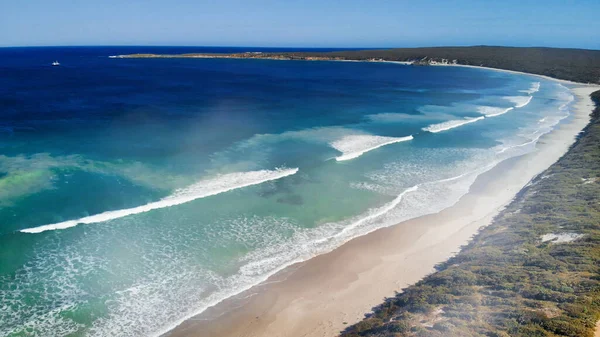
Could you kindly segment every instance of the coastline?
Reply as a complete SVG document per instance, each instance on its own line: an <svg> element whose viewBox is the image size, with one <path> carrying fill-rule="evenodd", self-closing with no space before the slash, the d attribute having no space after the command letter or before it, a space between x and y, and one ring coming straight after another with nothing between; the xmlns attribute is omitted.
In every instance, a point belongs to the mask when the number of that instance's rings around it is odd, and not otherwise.
<svg viewBox="0 0 600 337"><path fill-rule="evenodd" d="M600 88L600 84L588 83L582 83L561 79L556 78L544 75L523 72L511 70L496 68L481 66L468 65L460 64L432 64L429 66L442 66L442 67L446 66L459 67L479 69L484 69L514 74L534 76L537 77L552 81L555 81L563 84L567 84L575 86L585 86L596 87ZM399 64L407 64L403 62ZM397 63L393 61L389 62Z"/></svg>
<svg viewBox="0 0 600 337"><path fill-rule="evenodd" d="M594 107L588 94L598 89L594 86L563 81L579 87L571 90L576 96L575 112L568 122L540 138L536 152L505 161L479 177L469 192L455 205L439 213L410 220L389 228L382 229L352 240L330 252L292 266L270 278L264 283L220 303L201 314L183 323L165 335L176 336L319 336L337 335L348 324L356 323L374 306L380 304L384 298L419 280L433 271L436 264L444 261L460 250L481 227L489 224L495 215L499 213L530 180L560 158L574 141L576 135L589 123L589 114ZM489 68L498 71L505 70Z"/></svg>
<svg viewBox="0 0 600 337"><path fill-rule="evenodd" d="M320 56L297 58L292 58L278 55L266 56L262 54L243 53L241 54L226 54L222 55L210 54L190 54L172 55L148 54L112 55L107 57L116 59L123 58L145 59L162 58L180 58L203 59L257 59L279 61L314 61L337 62L359 62L382 63L390 63L408 66L415 65L417 61L396 61L381 59L368 60L360 59L352 59L336 57L326 57ZM435 62L427 64L420 64L416 66L451 67L459 67L479 69L484 69L514 74L533 76L565 84L569 84L575 86L583 85L600 87L599 83L591 83L577 82L535 73L531 73L520 71L498 68L457 63L447 63Z"/></svg>

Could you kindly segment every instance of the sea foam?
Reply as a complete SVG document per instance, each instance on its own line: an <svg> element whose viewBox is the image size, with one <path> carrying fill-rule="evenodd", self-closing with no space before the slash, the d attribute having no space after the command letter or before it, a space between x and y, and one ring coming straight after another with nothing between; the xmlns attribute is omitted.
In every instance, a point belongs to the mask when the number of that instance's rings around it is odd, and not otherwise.
<svg viewBox="0 0 600 337"><path fill-rule="evenodd" d="M477 109L479 113L480 113L486 117L493 117L497 116L502 115L514 109L514 107L505 108L486 106L479 106Z"/></svg>
<svg viewBox="0 0 600 337"><path fill-rule="evenodd" d="M514 108L520 108L525 106L529 104L534 96L507 96L503 98L515 104Z"/></svg>
<svg viewBox="0 0 600 337"><path fill-rule="evenodd" d="M401 193L393 200L387 204L382 207L359 219L355 222L348 226L344 227L340 233L340 235L344 234L363 224L367 222L375 219L389 212L393 209L398 206L406 194L417 191L420 185L415 185L405 190Z"/></svg>
<svg viewBox="0 0 600 337"><path fill-rule="evenodd" d="M225 278L212 274L216 279L210 281L219 285L218 290L209 294L198 288L198 279L207 278L196 266L185 266L174 256L168 256L173 262L168 270L164 271L157 266L164 260L153 258L147 262L157 264L150 268L151 278L117 292L117 298L111 300L112 309L109 317L96 321L89 335L98 336L113 334L126 335L143 334L155 337L163 335L185 320L198 314L227 298L237 295L255 285L265 281L270 276L295 263L305 261L315 256L329 251L355 237L361 236L380 228L390 226L411 218L440 211L456 202L468 189L478 174L488 170L493 164L447 178L422 182L407 188L403 188L390 202L343 221L324 224L315 228L298 228L287 223L284 219L245 218L244 224L235 223L233 227L241 231L245 236L257 234L257 228L263 221L274 222L266 228L265 232L270 233L276 232L273 228L287 228L294 233L293 240L267 239L263 248L250 252L240 260L244 262L238 274ZM222 235L235 234L239 231L226 231ZM130 322L143 323L140 327ZM391 181L388 176L383 182ZM438 202L431 203L437 198Z"/></svg>
<svg viewBox="0 0 600 337"><path fill-rule="evenodd" d="M259 184L265 182L282 178L294 174L298 172L298 168L287 169L265 170L224 174L211 179L202 180L185 188L179 189L172 194L158 201L131 208L104 212L99 214L89 216L74 220L72 220L30 228L19 230L24 233L39 233L44 231L62 229L73 227L79 224L87 224L103 222L127 216L146 212L157 209L174 206L192 201L197 199L215 195L236 189Z"/></svg>
<svg viewBox="0 0 600 337"><path fill-rule="evenodd" d="M353 159L358 157L366 152L370 151L383 146L395 143L412 140L414 136L398 137L389 137L369 135L348 135L329 144L338 151L342 152L341 156L336 157L336 161L341 161Z"/></svg>
<svg viewBox="0 0 600 337"><path fill-rule="evenodd" d="M476 122L485 118L484 116L474 118L467 118L459 120L452 120L436 124L429 125L428 127L422 128L423 131L427 131L433 133L449 130L467 124Z"/></svg>
<svg viewBox="0 0 600 337"><path fill-rule="evenodd" d="M571 95L567 95L563 101L564 103L558 107L558 111L562 114L554 115L547 115L537 121L539 122L535 125L535 129L528 133L519 135L519 139L524 139L524 142L514 143L514 140L506 143L495 153L502 154L510 150L520 150L524 153L534 150L539 138L552 131L556 125L557 125L564 119L570 115L568 108L570 104L575 98Z"/></svg>
<svg viewBox="0 0 600 337"><path fill-rule="evenodd" d="M575 97L572 95L568 95L568 96L565 101L566 102L561 105L560 104L559 110L563 111L568 109L568 106L574 101Z"/></svg>
<svg viewBox="0 0 600 337"><path fill-rule="evenodd" d="M532 94L540 90L540 82L534 82L528 90L520 90L520 91L528 94L530 96L507 96L503 98L509 101L515 105L512 107L506 108L483 106L478 107L478 112L479 112L487 117L493 117L497 116L502 115L516 108L521 108L529 104L533 98Z"/></svg>
<svg viewBox="0 0 600 337"><path fill-rule="evenodd" d="M530 87L529 89L525 90L519 90L522 92L526 93L530 95L534 93L539 91L540 89L540 82L533 82Z"/></svg>

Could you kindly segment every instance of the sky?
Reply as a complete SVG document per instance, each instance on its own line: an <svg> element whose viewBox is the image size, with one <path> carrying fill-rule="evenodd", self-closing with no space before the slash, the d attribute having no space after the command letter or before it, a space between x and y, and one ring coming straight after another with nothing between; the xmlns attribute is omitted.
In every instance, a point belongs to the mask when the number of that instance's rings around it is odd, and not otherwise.
<svg viewBox="0 0 600 337"><path fill-rule="evenodd" d="M373 48L466 45L544 46L600 49L600 0L547 0L543 1L519 0L494 1L490 0L431 1L427 0L295 0L280 1L268 0L161 0L0 0L0 46L135 45L225 46Z"/></svg>

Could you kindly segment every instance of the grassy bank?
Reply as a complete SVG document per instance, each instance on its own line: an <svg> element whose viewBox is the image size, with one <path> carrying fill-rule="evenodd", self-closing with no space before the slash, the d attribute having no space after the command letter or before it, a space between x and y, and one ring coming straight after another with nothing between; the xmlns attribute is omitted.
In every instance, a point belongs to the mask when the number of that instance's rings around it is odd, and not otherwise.
<svg viewBox="0 0 600 337"><path fill-rule="evenodd" d="M600 90L591 95L596 106L590 123L568 153L529 184L504 211L497 216L491 225L485 228L457 255L439 267L438 271L386 301L364 320L350 327L342 333L342 337L369 336L569 336L578 337L593 336L595 325L600 316Z"/></svg>

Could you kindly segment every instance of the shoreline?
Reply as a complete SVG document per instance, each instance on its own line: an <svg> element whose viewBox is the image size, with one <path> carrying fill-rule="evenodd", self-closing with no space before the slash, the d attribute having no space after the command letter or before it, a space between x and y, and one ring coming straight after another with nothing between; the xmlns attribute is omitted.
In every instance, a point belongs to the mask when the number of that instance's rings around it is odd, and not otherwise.
<svg viewBox="0 0 600 337"><path fill-rule="evenodd" d="M164 334L168 336L313 336L337 335L346 326L360 321L373 306L381 304L384 298L419 280L434 271L434 266L457 253L477 232L480 228L488 224L514 197L527 183L566 153L578 134L589 122L589 114L594 107L589 96L598 86L564 81L578 87L570 89L577 98L573 114L568 122L540 138L535 152L507 160L479 176L467 195L463 196L458 203L438 213L409 220L388 228L383 228L352 240L328 253L323 254L286 268L264 282L219 303ZM487 68L498 71L502 69Z"/></svg>
<svg viewBox="0 0 600 337"><path fill-rule="evenodd" d="M596 87L600 88L600 84L576 82L562 79L554 78L549 76L537 74L523 72L505 69L496 68L481 66L470 65L458 64L432 64L428 66L439 67L443 67L447 66L456 67L460 67L478 69L484 69L501 72L514 74L534 76L548 80L570 85L577 86L583 86ZM404 62L400 64L405 64Z"/></svg>
<svg viewBox="0 0 600 337"><path fill-rule="evenodd" d="M292 61L357 62L382 63L390 63L404 65L443 67L449 66L491 70L515 74L528 75L572 85L583 85L600 87L600 83L582 82L578 82L540 74L519 71L500 68L496 68L480 65L462 64L455 61L450 63L446 58L439 61L431 60L434 62L423 63L420 59L399 61L389 60L383 58L359 59L337 56L308 56L297 56L285 54L254 52L242 52L244 53L222 54L205 54L201 53L183 54L137 54L111 55L107 58L118 59L168 59L177 58L200 59L237 59L262 60L285 61Z"/></svg>

